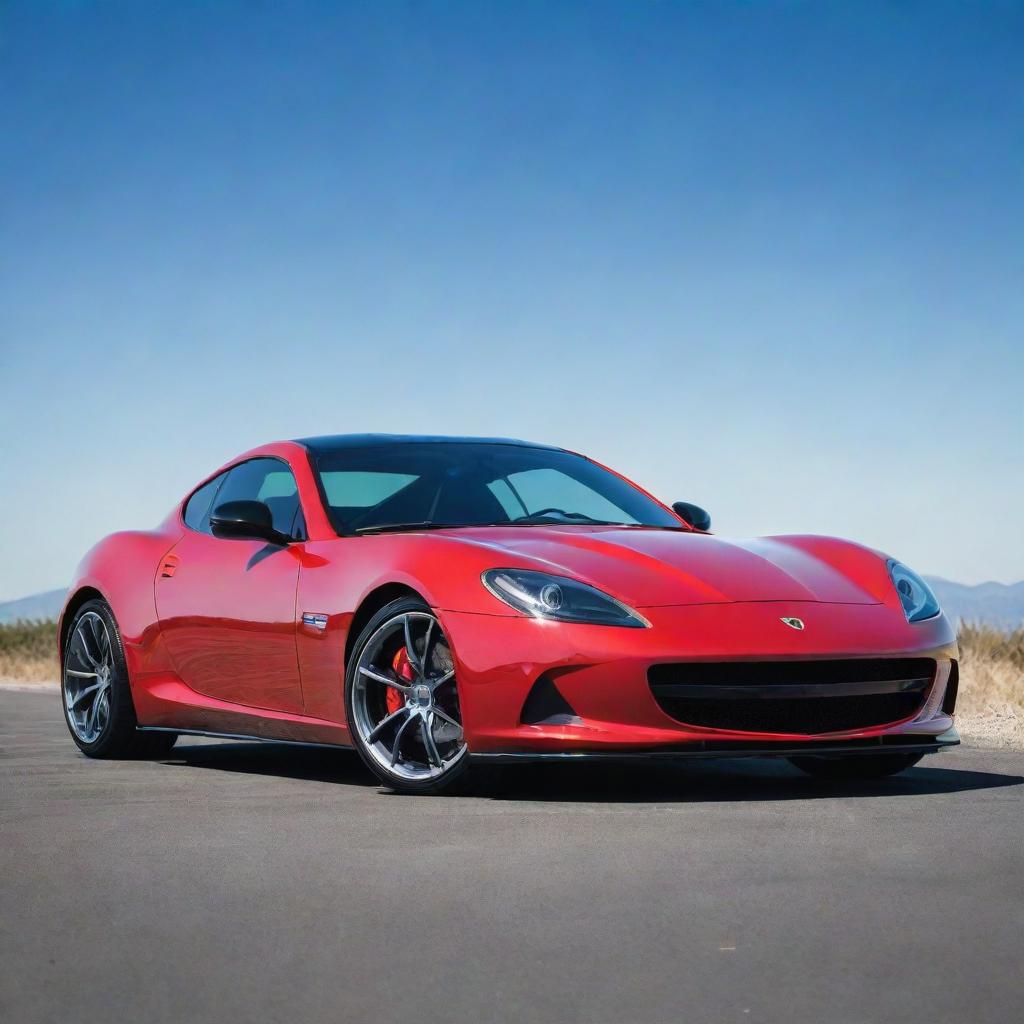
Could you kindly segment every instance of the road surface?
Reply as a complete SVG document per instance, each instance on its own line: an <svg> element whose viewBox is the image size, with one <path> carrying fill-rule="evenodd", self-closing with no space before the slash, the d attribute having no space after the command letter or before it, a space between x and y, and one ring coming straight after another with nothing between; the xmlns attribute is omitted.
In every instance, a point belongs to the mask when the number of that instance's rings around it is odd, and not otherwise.
<svg viewBox="0 0 1024 1024"><path fill-rule="evenodd" d="M593 1024L728 1022L1000 1022L1019 1018L1024 983L1024 754L961 748L935 756L900 779L845 789L814 783L782 763L737 760L645 769L548 766L502 770L477 796L406 798L381 791L352 753L190 740L160 763L90 762L78 754L65 731L56 694L0 693L0 870L0 1019L16 1024L40 1021L89 1022L293 1021L546 1022Z"/></svg>

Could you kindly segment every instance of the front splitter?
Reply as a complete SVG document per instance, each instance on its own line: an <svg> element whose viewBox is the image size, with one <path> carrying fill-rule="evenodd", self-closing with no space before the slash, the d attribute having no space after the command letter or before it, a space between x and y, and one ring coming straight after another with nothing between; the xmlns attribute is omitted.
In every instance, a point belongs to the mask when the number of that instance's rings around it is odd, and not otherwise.
<svg viewBox="0 0 1024 1024"><path fill-rule="evenodd" d="M583 762L634 763L702 758L829 756L862 754L933 753L959 745L960 739L956 729L952 728L941 735L914 737L905 734L844 741L826 740L809 740L795 744L766 741L698 741L677 747L642 751L527 751L471 753L470 758L475 763Z"/></svg>

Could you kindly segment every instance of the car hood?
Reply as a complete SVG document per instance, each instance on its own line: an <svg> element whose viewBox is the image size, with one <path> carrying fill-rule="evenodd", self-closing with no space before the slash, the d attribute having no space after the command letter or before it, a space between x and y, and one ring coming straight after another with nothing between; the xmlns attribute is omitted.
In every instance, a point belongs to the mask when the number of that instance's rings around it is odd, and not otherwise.
<svg viewBox="0 0 1024 1024"><path fill-rule="evenodd" d="M802 601L859 604L881 604L889 584L882 557L877 552L834 538L802 536L727 540L708 534L687 531L620 527L545 526L480 528L449 533L451 539L488 550L493 567L526 567L587 581L636 607L754 601Z"/></svg>

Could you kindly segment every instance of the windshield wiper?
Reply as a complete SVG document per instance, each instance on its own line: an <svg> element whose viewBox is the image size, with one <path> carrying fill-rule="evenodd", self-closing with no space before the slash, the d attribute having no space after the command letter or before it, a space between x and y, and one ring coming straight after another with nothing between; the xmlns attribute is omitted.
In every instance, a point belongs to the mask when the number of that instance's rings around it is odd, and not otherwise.
<svg viewBox="0 0 1024 1024"><path fill-rule="evenodd" d="M359 535L372 533L394 532L435 529L451 529L473 524L440 523L429 521L420 521L418 522L402 522L378 524L356 528L354 532Z"/></svg>
<svg viewBox="0 0 1024 1024"><path fill-rule="evenodd" d="M597 519L580 512L569 512L559 509L547 509L542 511L518 517L510 521L509 525L537 525L541 524L558 525L570 525L574 524L591 525L613 525L620 526L631 525L621 522Z"/></svg>

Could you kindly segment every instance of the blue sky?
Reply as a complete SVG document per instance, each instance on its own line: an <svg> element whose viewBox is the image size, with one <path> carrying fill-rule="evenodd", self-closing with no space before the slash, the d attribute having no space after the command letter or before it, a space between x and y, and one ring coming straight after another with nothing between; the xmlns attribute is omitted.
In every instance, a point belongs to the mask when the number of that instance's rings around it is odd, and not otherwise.
<svg viewBox="0 0 1024 1024"><path fill-rule="evenodd" d="M0 9L0 431L5 439L0 489L0 600L65 584L82 552L108 530L153 525L198 477L240 450L272 438L366 430L513 435L576 447L620 468L663 497L706 504L723 535L814 531L856 538L895 554L919 570L971 582L1024 578L1024 387L1024 5L1016 3L509 3L5 3Z"/></svg>

